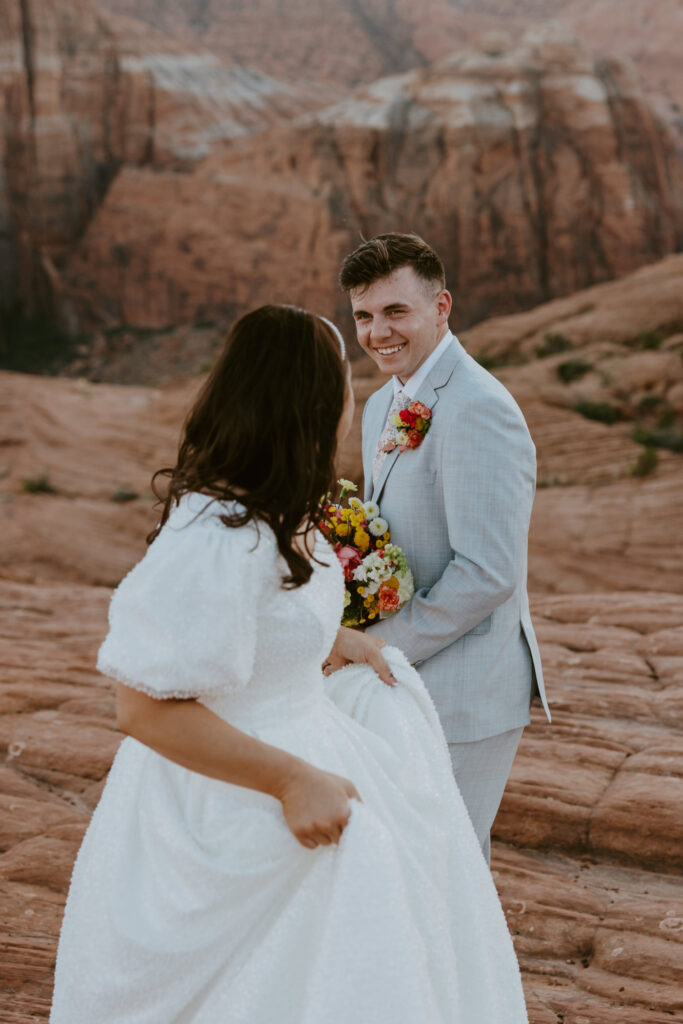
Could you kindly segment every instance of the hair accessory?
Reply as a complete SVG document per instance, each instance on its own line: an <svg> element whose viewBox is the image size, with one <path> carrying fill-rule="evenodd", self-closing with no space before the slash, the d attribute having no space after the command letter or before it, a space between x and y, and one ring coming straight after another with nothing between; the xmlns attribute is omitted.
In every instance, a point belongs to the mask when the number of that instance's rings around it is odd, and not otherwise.
<svg viewBox="0 0 683 1024"><path fill-rule="evenodd" d="M346 360L346 346L342 334L335 324L328 319L322 316L318 317L329 326L335 335L339 343L340 347L342 360Z"/></svg>

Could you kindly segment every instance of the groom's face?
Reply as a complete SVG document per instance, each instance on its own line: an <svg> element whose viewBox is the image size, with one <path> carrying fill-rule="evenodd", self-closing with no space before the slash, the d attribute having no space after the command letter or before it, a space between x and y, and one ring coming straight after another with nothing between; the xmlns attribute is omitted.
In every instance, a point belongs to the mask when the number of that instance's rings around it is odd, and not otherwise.
<svg viewBox="0 0 683 1024"><path fill-rule="evenodd" d="M446 332L452 297L448 292L418 276L411 266L405 266L363 288L351 290L350 295L358 340L361 346L376 363L383 373L397 376L403 383L416 371L438 344Z"/></svg>

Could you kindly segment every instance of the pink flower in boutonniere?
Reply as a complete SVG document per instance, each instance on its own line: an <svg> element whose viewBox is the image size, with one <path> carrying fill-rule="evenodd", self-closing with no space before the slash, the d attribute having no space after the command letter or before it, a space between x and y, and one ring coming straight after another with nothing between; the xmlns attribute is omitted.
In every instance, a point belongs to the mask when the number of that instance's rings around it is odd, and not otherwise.
<svg viewBox="0 0 683 1024"><path fill-rule="evenodd" d="M410 449L414 449L420 446L431 425L432 412L423 402L413 401L399 413L391 418L390 424L393 428L393 435L388 438L382 446L382 451L389 452L398 447L400 452Z"/></svg>

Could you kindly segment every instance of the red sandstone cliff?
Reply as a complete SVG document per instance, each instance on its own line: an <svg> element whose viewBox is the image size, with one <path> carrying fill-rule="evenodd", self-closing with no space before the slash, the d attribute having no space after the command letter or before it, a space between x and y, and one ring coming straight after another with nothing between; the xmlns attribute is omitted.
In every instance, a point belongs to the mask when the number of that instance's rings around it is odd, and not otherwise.
<svg viewBox="0 0 683 1024"><path fill-rule="evenodd" d="M593 61L575 41L553 31L528 37L521 46L495 55L469 50L427 68L380 80L341 103L239 142L183 177L128 168L121 172L78 245L64 254L63 283L83 323L113 327L124 322L157 329L173 323L228 317L260 302L278 300L346 311L334 285L340 257L364 235L391 229L415 230L425 235L443 255L462 326L499 312L522 309L630 271L675 249L683 237L683 177L674 139L645 98L628 69L613 61Z"/></svg>
<svg viewBox="0 0 683 1024"><path fill-rule="evenodd" d="M87 0L0 0L0 311L17 310L56 319L68 330L77 330L80 324L62 295L61 270L63 259L78 243L122 167L139 166L186 171L220 144L319 105L331 96L323 88L313 98L296 85L286 85L260 72L221 63L215 56L151 30L141 39L138 25L116 18L112 24Z"/></svg>
<svg viewBox="0 0 683 1024"><path fill-rule="evenodd" d="M240 0L169 0L162 5L152 0L98 0L104 10L124 12L145 19L146 25L162 27L231 59L240 61L290 81L297 78L305 66L308 76L350 86L435 61L475 41L480 35L491 32L490 43L502 32L516 39L527 29L553 19L577 33L596 54L605 53L632 59L651 89L666 94L683 106L683 79L678 41L683 31L683 10L678 0L514 0L424 0L418 5L405 0L371 0L362 4L352 0L291 0L285 5L277 0L257 0L247 5Z"/></svg>

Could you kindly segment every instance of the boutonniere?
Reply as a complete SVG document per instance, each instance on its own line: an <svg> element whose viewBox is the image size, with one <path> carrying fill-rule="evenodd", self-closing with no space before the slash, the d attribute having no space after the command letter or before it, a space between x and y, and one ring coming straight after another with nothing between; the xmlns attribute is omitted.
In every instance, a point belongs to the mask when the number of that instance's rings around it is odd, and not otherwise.
<svg viewBox="0 0 683 1024"><path fill-rule="evenodd" d="M413 401L407 407L391 418L390 424L393 428L393 434L389 436L382 446L382 451L389 452L398 447L400 453L408 449L416 449L421 445L431 425L432 411L420 401Z"/></svg>

